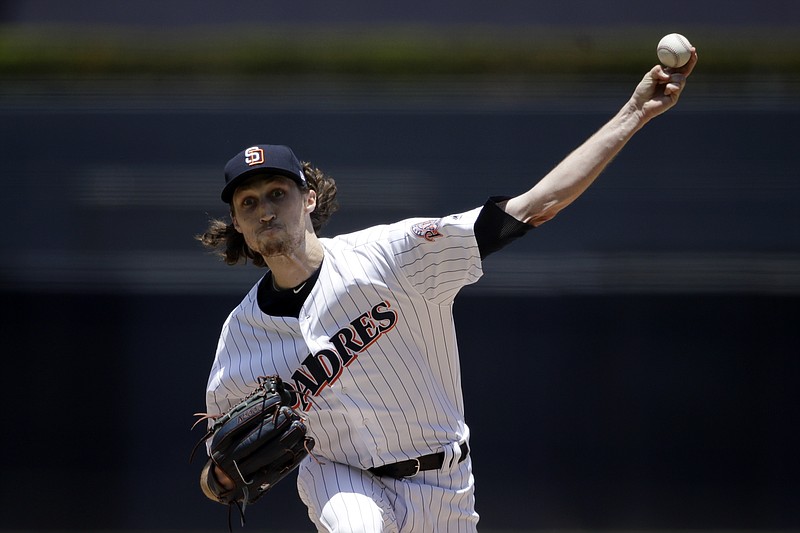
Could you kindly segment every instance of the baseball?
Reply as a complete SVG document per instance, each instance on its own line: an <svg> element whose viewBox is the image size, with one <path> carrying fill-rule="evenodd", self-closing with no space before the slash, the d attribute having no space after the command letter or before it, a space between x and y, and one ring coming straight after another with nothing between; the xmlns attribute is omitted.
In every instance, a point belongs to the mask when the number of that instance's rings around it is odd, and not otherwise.
<svg viewBox="0 0 800 533"><path fill-rule="evenodd" d="M663 37L658 44L657 53L660 62L665 66L675 68L683 67L689 60L691 56L691 45L687 38L680 34L676 33L672 33Z"/></svg>

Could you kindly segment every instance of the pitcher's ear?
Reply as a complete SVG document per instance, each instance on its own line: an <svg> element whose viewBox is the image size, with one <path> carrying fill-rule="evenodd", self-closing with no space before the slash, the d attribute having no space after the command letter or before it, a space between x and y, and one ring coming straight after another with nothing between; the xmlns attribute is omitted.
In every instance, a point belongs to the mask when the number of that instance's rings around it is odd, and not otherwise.
<svg viewBox="0 0 800 533"><path fill-rule="evenodd" d="M306 210L309 214L314 211L316 207L317 197L316 193L313 189L309 189L307 193L306 200Z"/></svg>

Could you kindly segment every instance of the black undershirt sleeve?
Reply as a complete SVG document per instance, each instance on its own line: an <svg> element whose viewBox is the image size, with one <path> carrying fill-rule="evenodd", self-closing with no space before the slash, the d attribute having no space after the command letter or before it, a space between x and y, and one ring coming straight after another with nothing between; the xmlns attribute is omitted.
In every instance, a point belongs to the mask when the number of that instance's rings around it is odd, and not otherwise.
<svg viewBox="0 0 800 533"><path fill-rule="evenodd" d="M509 198L507 197L491 197L484 205L474 225L475 236L478 244L481 259L485 259L488 255L501 249L513 241L529 232L534 227L516 219L498 207L497 203Z"/></svg>

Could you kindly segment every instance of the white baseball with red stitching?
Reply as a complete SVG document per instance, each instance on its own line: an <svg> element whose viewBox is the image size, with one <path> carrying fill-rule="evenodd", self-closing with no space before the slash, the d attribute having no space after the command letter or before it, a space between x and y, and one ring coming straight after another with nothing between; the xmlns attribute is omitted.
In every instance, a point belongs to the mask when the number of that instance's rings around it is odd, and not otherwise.
<svg viewBox="0 0 800 533"><path fill-rule="evenodd" d="M672 33L663 37L658 44L657 49L657 54L660 62L666 67L677 68L684 66L689 60L691 56L691 45L687 38L680 34L676 33Z"/></svg>

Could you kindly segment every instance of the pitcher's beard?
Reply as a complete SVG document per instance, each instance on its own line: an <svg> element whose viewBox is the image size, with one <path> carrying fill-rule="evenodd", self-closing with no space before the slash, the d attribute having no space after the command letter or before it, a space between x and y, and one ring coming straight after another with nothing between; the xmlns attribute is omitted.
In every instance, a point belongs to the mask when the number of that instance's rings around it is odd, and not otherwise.
<svg viewBox="0 0 800 533"><path fill-rule="evenodd" d="M257 252L264 258L290 255L299 248L302 242L302 237L298 236L299 237L287 237L283 239L267 241L268 242L259 242Z"/></svg>

